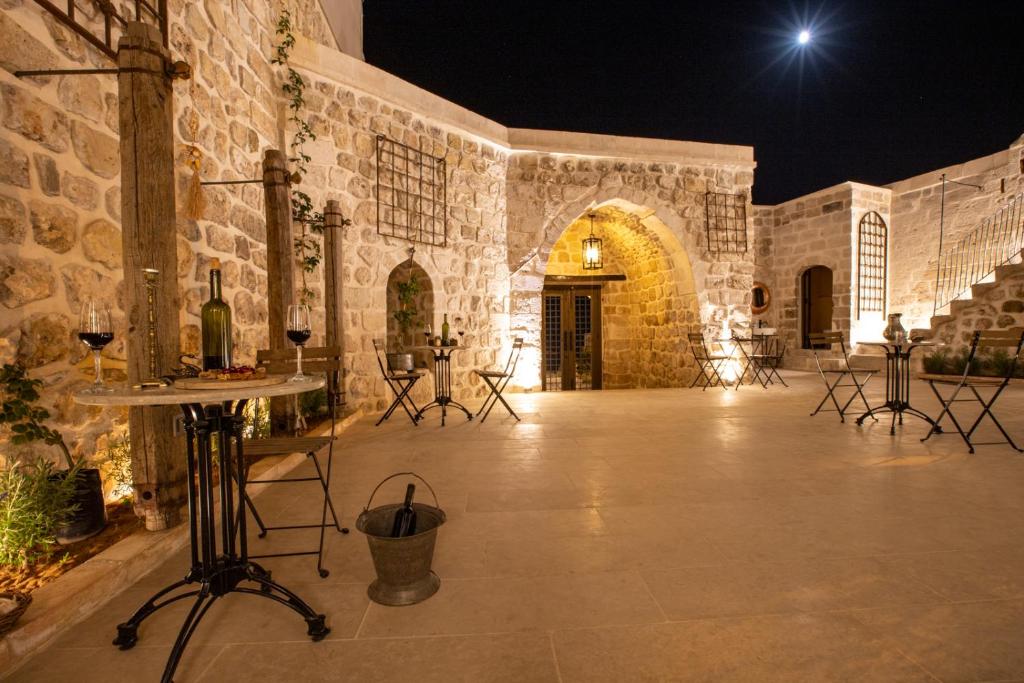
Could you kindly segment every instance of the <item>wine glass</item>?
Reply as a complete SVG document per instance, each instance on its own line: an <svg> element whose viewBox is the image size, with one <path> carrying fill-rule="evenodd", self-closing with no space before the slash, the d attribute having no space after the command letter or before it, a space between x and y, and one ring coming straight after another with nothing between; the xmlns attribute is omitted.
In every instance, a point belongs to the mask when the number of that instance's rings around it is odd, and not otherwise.
<svg viewBox="0 0 1024 683"><path fill-rule="evenodd" d="M460 346L463 344L465 329L464 319L460 316L457 316L454 321L455 323L457 333L459 337L459 342Z"/></svg>
<svg viewBox="0 0 1024 683"><path fill-rule="evenodd" d="M432 329L430 323L425 323L423 332L425 339L425 344L429 347L431 344Z"/></svg>
<svg viewBox="0 0 1024 683"><path fill-rule="evenodd" d="M286 322L286 334L289 340L295 344L297 349L297 370L295 375L288 380L292 382L299 382L307 379L302 370L302 348L311 336L310 313L309 306L302 304L288 306Z"/></svg>
<svg viewBox="0 0 1024 683"><path fill-rule="evenodd" d="M113 391L110 387L105 386L102 379L101 352L104 347L113 340L114 335L109 308L106 303L92 298L87 298L83 303L81 311L78 337L93 353L94 359L95 377L94 384L84 392L91 394L101 394Z"/></svg>

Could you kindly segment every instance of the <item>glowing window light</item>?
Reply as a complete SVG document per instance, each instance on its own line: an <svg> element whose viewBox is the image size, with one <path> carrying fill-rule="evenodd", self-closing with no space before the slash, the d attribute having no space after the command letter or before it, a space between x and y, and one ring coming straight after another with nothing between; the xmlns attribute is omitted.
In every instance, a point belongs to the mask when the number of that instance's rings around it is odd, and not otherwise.
<svg viewBox="0 0 1024 683"><path fill-rule="evenodd" d="M589 237L583 239L582 244L583 270L597 270L603 268L602 256L603 246L602 240L594 236L594 229L593 225L594 217L594 213L589 214L591 230Z"/></svg>

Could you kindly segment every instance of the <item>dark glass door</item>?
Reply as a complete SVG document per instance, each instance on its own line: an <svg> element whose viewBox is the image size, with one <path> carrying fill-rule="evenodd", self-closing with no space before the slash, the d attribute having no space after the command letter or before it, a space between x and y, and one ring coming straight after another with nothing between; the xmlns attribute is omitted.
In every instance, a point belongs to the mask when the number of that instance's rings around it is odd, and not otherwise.
<svg viewBox="0 0 1024 683"><path fill-rule="evenodd" d="M833 304L833 275L832 270L824 266L814 266L803 273L801 280L801 298L802 348L810 349L811 345L809 337L810 333L818 333L832 330Z"/></svg>
<svg viewBox="0 0 1024 683"><path fill-rule="evenodd" d="M543 389L548 391L601 389L600 287L566 287L545 289L542 295Z"/></svg>

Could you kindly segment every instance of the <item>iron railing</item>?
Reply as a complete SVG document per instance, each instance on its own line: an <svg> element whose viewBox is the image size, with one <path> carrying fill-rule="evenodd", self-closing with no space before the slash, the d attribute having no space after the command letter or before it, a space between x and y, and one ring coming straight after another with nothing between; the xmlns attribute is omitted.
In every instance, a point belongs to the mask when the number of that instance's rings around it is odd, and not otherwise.
<svg viewBox="0 0 1024 683"><path fill-rule="evenodd" d="M1008 263L1020 255L1024 245L1024 193L1011 199L967 234L962 237L948 250L940 249L937 277L934 313L948 306L951 302L970 295L970 288L992 274L997 267Z"/></svg>
<svg viewBox="0 0 1024 683"><path fill-rule="evenodd" d="M69 28L113 60L117 60L117 41L129 21L141 21L157 24L162 34L164 47L167 47L169 37L167 0L124 0L117 5L111 0L35 0L36 3Z"/></svg>

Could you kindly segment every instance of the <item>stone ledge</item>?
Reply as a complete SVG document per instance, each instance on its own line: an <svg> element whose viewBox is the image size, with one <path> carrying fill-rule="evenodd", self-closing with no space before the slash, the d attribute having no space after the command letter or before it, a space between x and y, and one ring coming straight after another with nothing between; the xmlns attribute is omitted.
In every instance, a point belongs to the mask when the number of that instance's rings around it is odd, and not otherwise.
<svg viewBox="0 0 1024 683"><path fill-rule="evenodd" d="M66 631L82 621L175 553L188 546L189 540L188 524L181 524L173 529L159 532L141 531L119 542L46 585L33 592L33 602L15 629L0 640L0 678L9 675L32 656L49 645ZM285 457L264 459L255 464L254 477L279 478L306 460L305 454L297 453ZM363 416L363 408L358 408L352 414L338 421L337 431L339 435ZM256 484L246 488L254 498L270 484ZM310 435L325 435L329 430L328 424Z"/></svg>

